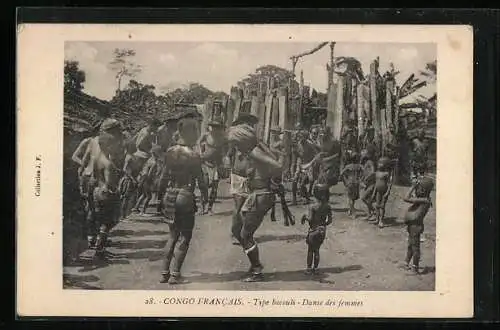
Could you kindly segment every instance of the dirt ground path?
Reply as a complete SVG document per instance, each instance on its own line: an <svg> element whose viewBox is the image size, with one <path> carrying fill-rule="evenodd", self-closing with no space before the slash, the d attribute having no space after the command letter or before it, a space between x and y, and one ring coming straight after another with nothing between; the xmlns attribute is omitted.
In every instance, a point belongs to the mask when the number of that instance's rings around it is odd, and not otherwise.
<svg viewBox="0 0 500 330"><path fill-rule="evenodd" d="M397 291L418 290L434 290L435 276L435 210L432 208L425 220L424 240L421 244L423 275L411 275L399 267L405 257L407 237L406 228L400 221L407 205L401 201L408 188L404 187L394 187L388 202L386 217L390 222L390 226L380 229L364 220L364 207L358 200L356 218L347 217L346 204L342 183L332 189L331 203L334 211L334 223L328 228L327 237L321 249L320 274L312 277L304 275L306 256L305 236L308 228L300 223L299 219L308 209L303 205L290 207L298 222L295 226L285 227L281 220L281 208L276 206L278 222L271 222L268 214L256 234L260 249L266 280L259 283L244 283L240 281L248 267L248 261L241 248L231 244L230 233L232 202L228 194L228 182L221 182L220 197L212 215L198 216L191 245L183 269L183 274L190 283L174 287L159 282L164 247L168 236L168 226L157 217L135 215L118 224L112 232L108 260L100 263L93 263L86 260L76 260L64 266L64 286L69 289L100 289L167 290L171 289L200 290L334 290L349 291L368 290L372 291L383 290Z"/></svg>

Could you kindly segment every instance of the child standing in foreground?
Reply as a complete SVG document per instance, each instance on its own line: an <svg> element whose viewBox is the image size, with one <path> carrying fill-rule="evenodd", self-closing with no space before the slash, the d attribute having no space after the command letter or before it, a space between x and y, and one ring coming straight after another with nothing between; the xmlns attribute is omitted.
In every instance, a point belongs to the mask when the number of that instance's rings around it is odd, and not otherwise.
<svg viewBox="0 0 500 330"><path fill-rule="evenodd" d="M386 157L381 157L378 162L377 167L375 174L375 188L373 194L374 199L376 204L376 215L375 224L382 228L384 227L384 221L386 204L392 187L393 175L392 176L391 161Z"/></svg>
<svg viewBox="0 0 500 330"><path fill-rule="evenodd" d="M359 155L355 152L351 152L348 157L348 163L343 169L340 174L340 177L343 182L346 189L347 194L349 201L349 206L348 215L351 216L354 214L355 207L355 203L359 198L360 180L362 176L363 172L363 167L359 163Z"/></svg>
<svg viewBox="0 0 500 330"><path fill-rule="evenodd" d="M306 242L308 246L307 261L307 267L306 274L308 275L317 273L317 270L319 265L320 257L319 250L326 236L326 226L332 223L333 220L332 215L332 210L328 202L329 200L329 187L324 184L316 184L313 190L314 197L316 198L317 202L310 207L308 215L303 215L301 222L303 224L307 221L310 227L307 235Z"/></svg>
<svg viewBox="0 0 500 330"><path fill-rule="evenodd" d="M419 273L420 249L420 237L424 229L424 225L423 221L431 205L430 194L434 186L433 180L428 177L424 177L412 187L404 199L404 201L411 204L406 213L404 220L407 225L408 237L408 243L407 254L405 264L406 269L413 271L415 273ZM413 261L411 265L409 263Z"/></svg>

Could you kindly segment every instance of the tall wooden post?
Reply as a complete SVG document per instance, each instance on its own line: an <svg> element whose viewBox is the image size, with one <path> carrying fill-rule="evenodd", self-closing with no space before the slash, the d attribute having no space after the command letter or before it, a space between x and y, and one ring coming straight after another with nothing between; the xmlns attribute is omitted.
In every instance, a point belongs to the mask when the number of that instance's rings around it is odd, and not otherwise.
<svg viewBox="0 0 500 330"><path fill-rule="evenodd" d="M280 121L279 116L280 118L279 100L278 89L273 90L273 99L271 115L271 122L270 127L273 128L278 127L280 123Z"/></svg>
<svg viewBox="0 0 500 330"><path fill-rule="evenodd" d="M236 96L237 98L237 87L232 87L228 98L228 102L226 116L226 126L230 126L234 120L235 118Z"/></svg>
<svg viewBox="0 0 500 330"><path fill-rule="evenodd" d="M234 97L235 106L234 107L233 118L237 118L239 115L243 100L243 91L241 88L237 88L239 89L236 89Z"/></svg>
<svg viewBox="0 0 500 330"><path fill-rule="evenodd" d="M360 83L357 87L357 107L356 112L357 110L358 130L358 136L361 137L364 135L364 131L366 122L365 104L367 101L365 97L366 97L366 87L364 84Z"/></svg>
<svg viewBox="0 0 500 330"><path fill-rule="evenodd" d="M271 90L268 90L267 94L266 95L265 114L264 121L264 134L263 139L265 143L269 142L271 124L272 116L271 118L272 113L273 103L273 94Z"/></svg>
<svg viewBox="0 0 500 330"><path fill-rule="evenodd" d="M337 80L335 100L332 119L332 125L331 127L332 131L332 135L335 140L340 141L344 119L344 113L346 112L345 107L345 95L346 77L342 75L337 75Z"/></svg>
<svg viewBox="0 0 500 330"><path fill-rule="evenodd" d="M291 135L290 131L292 127L289 114L290 114L290 108L288 100L289 89L285 87L279 89L278 99L279 105L279 126L286 131L283 136L283 149L284 153L283 162L283 168L287 170L290 166L291 160Z"/></svg>
<svg viewBox="0 0 500 330"><path fill-rule="evenodd" d="M330 65L329 67L330 69L328 73L328 88L333 85L334 81L334 66L335 68L334 61L334 52L335 42L331 42L330 45Z"/></svg>
<svg viewBox="0 0 500 330"><path fill-rule="evenodd" d="M326 124L332 131L336 121L336 106L337 90L336 86L334 82L334 48L335 44L333 41L330 45L330 62L328 74L327 105L327 109Z"/></svg>
<svg viewBox="0 0 500 330"><path fill-rule="evenodd" d="M394 100L395 98L394 105L394 124L397 132L399 133L399 129L401 124L400 121L400 116L399 99L400 87L398 86L396 86Z"/></svg>
<svg viewBox="0 0 500 330"><path fill-rule="evenodd" d="M201 126L201 133L207 132L208 128L208 122L212 120L213 118L213 99L209 96L205 101L203 109L203 112Z"/></svg>
<svg viewBox="0 0 500 330"><path fill-rule="evenodd" d="M382 145L381 119L380 112L378 96L378 80L378 61L376 60L371 63L370 68L370 75L369 79L370 89L370 101L371 105L370 109L376 144L379 146L379 153Z"/></svg>
<svg viewBox="0 0 500 330"><path fill-rule="evenodd" d="M297 116L296 121L297 119L297 123L302 123L303 113L304 87L304 83L303 70L301 70L300 75L299 95L299 103Z"/></svg>
<svg viewBox="0 0 500 330"><path fill-rule="evenodd" d="M394 105L395 83L394 79L392 77L386 81L386 118L388 125L392 125L396 126L396 124L394 120L394 113L395 109Z"/></svg>

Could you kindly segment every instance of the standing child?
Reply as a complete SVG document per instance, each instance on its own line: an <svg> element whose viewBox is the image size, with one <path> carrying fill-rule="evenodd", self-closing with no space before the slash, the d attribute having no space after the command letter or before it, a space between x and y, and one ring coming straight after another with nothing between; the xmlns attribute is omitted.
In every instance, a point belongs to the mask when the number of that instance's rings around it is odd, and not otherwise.
<svg viewBox="0 0 500 330"><path fill-rule="evenodd" d="M320 257L319 250L326 236L326 226L332 223L332 210L328 202L329 200L329 187L325 184L316 184L313 190L314 197L318 201L309 208L309 214L302 217L301 222L303 224L307 221L309 224L309 229L306 241L308 246L307 261L307 267L306 274L308 275L316 273L319 265Z"/></svg>
<svg viewBox="0 0 500 330"><path fill-rule="evenodd" d="M355 207L355 203L359 198L360 180L362 176L363 172L363 167L359 163L359 157L356 152L352 152L347 154L347 164L340 173L340 177L343 182L346 189L347 194L349 201L349 206L348 215L351 216L354 214Z"/></svg>
<svg viewBox="0 0 500 330"><path fill-rule="evenodd" d="M404 200L406 202L411 204L406 213L404 220L407 225L408 237L408 245L405 263L406 269L411 270L415 273L419 273L420 249L420 237L424 229L424 225L423 221L431 205L430 194L434 186L433 180L428 177L423 177L416 185L411 188ZM410 263L413 259L413 263L410 267Z"/></svg>
<svg viewBox="0 0 500 330"><path fill-rule="evenodd" d="M150 159L147 161L138 177L139 187L139 192L140 196L135 206L134 211L138 212L141 204L144 203L143 205L141 214L145 214L151 200L153 192L156 191L156 187L162 165L161 155L162 151L160 146L154 146L151 151L152 155Z"/></svg>
<svg viewBox="0 0 500 330"><path fill-rule="evenodd" d="M376 215L375 224L382 228L384 227L385 208L392 186L392 175L391 164L390 160L386 157L381 157L378 162L377 167L375 174L375 188L373 194L375 200L376 206Z"/></svg>

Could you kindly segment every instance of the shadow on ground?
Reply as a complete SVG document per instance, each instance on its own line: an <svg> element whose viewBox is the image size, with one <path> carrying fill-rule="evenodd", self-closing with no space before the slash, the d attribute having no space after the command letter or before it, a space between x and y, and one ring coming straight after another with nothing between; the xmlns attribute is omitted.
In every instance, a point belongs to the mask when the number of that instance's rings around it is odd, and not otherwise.
<svg viewBox="0 0 500 330"><path fill-rule="evenodd" d="M142 250L140 251L128 252L116 254L116 258L117 257L125 259L146 259L149 261L156 261L161 260L164 258L165 252L162 250Z"/></svg>
<svg viewBox="0 0 500 330"><path fill-rule="evenodd" d="M255 240L259 243L263 243L273 241L287 241L287 243L296 242L305 240L306 236L305 234L292 234L290 235L285 235L281 236L273 235L264 235L256 237L255 236Z"/></svg>
<svg viewBox="0 0 500 330"><path fill-rule="evenodd" d="M227 211L215 212L211 214L213 215L207 215L210 216L231 216L233 212L233 210L229 210Z"/></svg>
<svg viewBox="0 0 500 330"><path fill-rule="evenodd" d="M116 254L106 251L104 256L99 257L94 255L93 253L89 253L89 255L82 256L70 266L78 266L83 267L77 271L80 272L88 272L107 267L111 265L115 265L118 264L122 265L126 264L130 264L130 261L124 258L121 258L121 255Z"/></svg>
<svg viewBox="0 0 500 330"><path fill-rule="evenodd" d="M352 265L344 267L339 267L319 268L319 274L313 275L308 275L304 273L304 270L282 271L271 273L264 273L266 283L267 282L273 282L277 281L290 282L313 280L323 283L333 283L333 281L328 281L327 278L330 274L337 274L349 271L355 271L363 269L361 265ZM219 283L239 281L245 277L248 273L241 271L235 271L237 272L221 273L214 273L192 272L193 276L186 276L187 280L193 283Z"/></svg>
<svg viewBox="0 0 500 330"><path fill-rule="evenodd" d="M161 217L150 217L130 216L133 218L126 221L133 224L135 222L140 223L148 223L158 225L166 225L166 224Z"/></svg>
<svg viewBox="0 0 500 330"><path fill-rule="evenodd" d="M402 227L406 225L402 222L398 222L397 219L399 218L395 217L386 217L388 218L384 218L384 226L391 227Z"/></svg>
<svg viewBox="0 0 500 330"><path fill-rule="evenodd" d="M133 250L140 249L160 249L164 248L165 244L166 244L167 240L128 240L130 241L126 241L112 242L110 246L116 249L129 249Z"/></svg>
<svg viewBox="0 0 500 330"><path fill-rule="evenodd" d="M332 211L335 212L340 212L344 213L348 211L350 209L346 208L332 208Z"/></svg>
<svg viewBox="0 0 500 330"><path fill-rule="evenodd" d="M168 231L164 231L158 230L159 231L149 230L140 230L136 231L130 230L116 230L112 232L112 236L120 237L135 236L155 236L164 235L168 234Z"/></svg>

